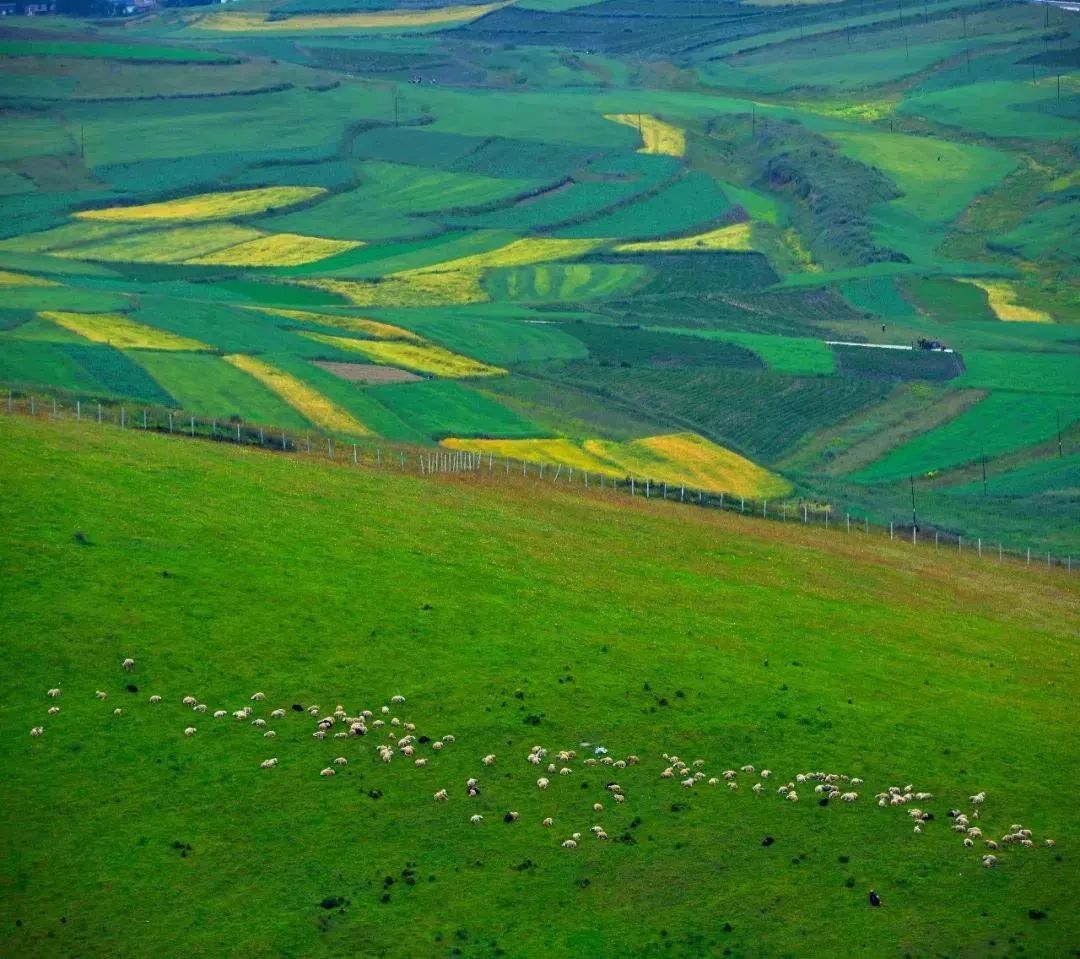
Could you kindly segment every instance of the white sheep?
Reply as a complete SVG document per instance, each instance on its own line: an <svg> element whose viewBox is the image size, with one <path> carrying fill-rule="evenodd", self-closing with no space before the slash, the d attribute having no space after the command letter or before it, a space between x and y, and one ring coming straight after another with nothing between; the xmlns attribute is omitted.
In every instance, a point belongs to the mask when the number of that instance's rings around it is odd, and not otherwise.
<svg viewBox="0 0 1080 959"><path fill-rule="evenodd" d="M264 701L266 697L264 693L260 692L257 692L250 697L250 701Z"/></svg>
<svg viewBox="0 0 1080 959"><path fill-rule="evenodd" d="M479 814L474 814L470 816L470 823L475 825L481 823L484 819L483 815Z"/></svg>
<svg viewBox="0 0 1080 959"><path fill-rule="evenodd" d="M279 708L274 710L270 713L271 718L277 719L281 719L285 717L286 712L283 708Z"/></svg>
<svg viewBox="0 0 1080 959"><path fill-rule="evenodd" d="M992 868L998 863L997 857L988 854L983 856L981 861L984 868Z"/></svg>
<svg viewBox="0 0 1080 959"><path fill-rule="evenodd" d="M760 773L761 779L767 779L772 775L771 770L767 769L763 769Z"/></svg>
<svg viewBox="0 0 1080 959"><path fill-rule="evenodd" d="M406 702L405 697L401 695L392 695L390 702L396 704L401 704Z"/></svg>
<svg viewBox="0 0 1080 959"><path fill-rule="evenodd" d="M99 700L103 700L107 699L107 693L99 690L95 692L95 697Z"/></svg>
<svg viewBox="0 0 1080 959"><path fill-rule="evenodd" d="M50 688L47 692L47 696L51 698L56 698L60 697L62 693L60 688Z"/></svg>
<svg viewBox="0 0 1080 959"><path fill-rule="evenodd" d="M333 760L334 764L340 766L348 765L348 761L346 757L339 756Z"/></svg>
<svg viewBox="0 0 1080 959"><path fill-rule="evenodd" d="M735 778L737 774L735 770L729 770L724 771L722 775L725 780L731 780Z"/></svg>
<svg viewBox="0 0 1080 959"><path fill-rule="evenodd" d="M505 819L509 822L517 821L520 817L520 812L513 810L507 812Z"/></svg>
<svg viewBox="0 0 1080 959"><path fill-rule="evenodd" d="M30 731L30 737L40 737L44 732L44 726L34 726Z"/></svg>
<svg viewBox="0 0 1080 959"><path fill-rule="evenodd" d="M116 716L121 716L123 712L123 709L118 707L113 710L113 715Z"/></svg>
<svg viewBox="0 0 1080 959"><path fill-rule="evenodd" d="M264 738L276 738L276 731L272 730L268 730L263 733Z"/></svg>
<svg viewBox="0 0 1080 959"><path fill-rule="evenodd" d="M320 776L326 777L330 777L336 775L336 771L331 767L326 767L320 771Z"/></svg>
<svg viewBox="0 0 1080 959"><path fill-rule="evenodd" d="M262 769L267 769L275 767L278 763L278 758L272 758L263 761L260 765Z"/></svg>
<svg viewBox="0 0 1080 959"><path fill-rule="evenodd" d="M437 752L443 750L443 742L437 740L432 743L432 749Z"/></svg>
<svg viewBox="0 0 1080 959"><path fill-rule="evenodd" d="M980 804L985 801L987 795L985 791L981 791L969 797L971 804Z"/></svg>
<svg viewBox="0 0 1080 959"><path fill-rule="evenodd" d="M974 846L974 842L970 837L965 837L963 843L965 847L970 848Z"/></svg>
<svg viewBox="0 0 1080 959"><path fill-rule="evenodd" d="M792 790L786 794L785 799L793 802L797 802L799 798L796 791Z"/></svg>
<svg viewBox="0 0 1080 959"><path fill-rule="evenodd" d="M850 779L850 784L854 786L864 785L864 780L858 777L854 777Z"/></svg>
<svg viewBox="0 0 1080 959"><path fill-rule="evenodd" d="M308 708L307 712L311 716L317 716L321 710L318 705L313 705Z"/></svg>
<svg viewBox="0 0 1080 959"><path fill-rule="evenodd" d="M568 839L563 841L562 847L568 849L577 849L577 841L573 839Z"/></svg>
<svg viewBox="0 0 1080 959"><path fill-rule="evenodd" d="M452 734L447 734L442 737L442 742L448 744L452 744L456 741L456 737Z"/></svg>
<svg viewBox="0 0 1080 959"><path fill-rule="evenodd" d="M47 714L51 716L58 714L60 711L60 707L56 706L53 706L48 709Z"/></svg>
<svg viewBox="0 0 1080 959"><path fill-rule="evenodd" d="M681 785L685 788L691 788L695 785L695 780L691 777L681 781Z"/></svg>
<svg viewBox="0 0 1080 959"><path fill-rule="evenodd" d="M188 695L190 696L185 696L182 700L182 705L189 707L193 706L197 704L197 700L195 697Z"/></svg>
<svg viewBox="0 0 1080 959"><path fill-rule="evenodd" d="M602 803L594 803L592 808L594 812L602 812L604 807Z"/></svg>
<svg viewBox="0 0 1080 959"><path fill-rule="evenodd" d="M546 777L542 777L537 780L537 785L540 790L545 790L550 786L550 781Z"/></svg>
<svg viewBox="0 0 1080 959"><path fill-rule="evenodd" d="M711 787L714 787L718 785L720 781L717 777L712 777L707 780L707 784Z"/></svg>
<svg viewBox="0 0 1080 959"><path fill-rule="evenodd" d="M428 761L425 757L421 757L414 760L414 765L419 768L422 768L426 766Z"/></svg>
<svg viewBox="0 0 1080 959"><path fill-rule="evenodd" d="M493 754L488 754L483 757L482 762L484 766L491 766L495 764L496 760L496 756Z"/></svg>
<svg viewBox="0 0 1080 959"><path fill-rule="evenodd" d="M754 766L750 765L745 765L741 767L741 771L745 773L752 774L756 771Z"/></svg>
<svg viewBox="0 0 1080 959"><path fill-rule="evenodd" d="M434 800L438 802L444 802L448 800L448 793L445 788L437 791L433 795Z"/></svg>
<svg viewBox="0 0 1080 959"><path fill-rule="evenodd" d="M224 710L218 710L213 713L213 718L218 719L223 718L227 716L227 712Z"/></svg>
<svg viewBox="0 0 1080 959"><path fill-rule="evenodd" d="M972 838L981 838L983 834L981 829L977 827L972 827L968 829L967 834Z"/></svg>
<svg viewBox="0 0 1080 959"><path fill-rule="evenodd" d="M542 825L545 827L551 827L554 823L554 819L551 817L547 817L542 820Z"/></svg>
<svg viewBox="0 0 1080 959"><path fill-rule="evenodd" d="M257 728L264 728L266 725L266 721L261 718L257 718L251 722L251 725Z"/></svg>
<svg viewBox="0 0 1080 959"><path fill-rule="evenodd" d="M184 731L184 735L188 737L195 735L197 731L196 727L187 727Z"/></svg>
<svg viewBox="0 0 1080 959"><path fill-rule="evenodd" d="M753 785L752 790L756 795L761 795L764 791L765 788L762 783L758 782Z"/></svg>
<svg viewBox="0 0 1080 959"><path fill-rule="evenodd" d="M739 784L733 781L727 783L728 787L730 791L737 791L739 788Z"/></svg>
<svg viewBox="0 0 1080 959"><path fill-rule="evenodd" d="M855 802L859 798L859 794L856 792L846 792L841 794L841 800L845 802Z"/></svg>
<svg viewBox="0 0 1080 959"><path fill-rule="evenodd" d="M326 738L326 734L325 730L320 729L313 732L312 737L322 741Z"/></svg>
<svg viewBox="0 0 1080 959"><path fill-rule="evenodd" d="M1048 838L1044 840L1044 845L1049 848L1052 848L1056 846L1055 840Z"/></svg>
<svg viewBox="0 0 1080 959"><path fill-rule="evenodd" d="M572 774L572 770L568 767L564 767L559 770L559 776L567 776Z"/></svg>
<svg viewBox="0 0 1080 959"><path fill-rule="evenodd" d="M1000 848L997 842L993 840L985 840L985 846L989 849L996 850Z"/></svg>
<svg viewBox="0 0 1080 959"><path fill-rule="evenodd" d="M149 698L149 704L157 704L162 701L162 697L159 695L151 695Z"/></svg>
<svg viewBox="0 0 1080 959"><path fill-rule="evenodd" d="M132 671L135 665L134 659L130 658L125 658L122 663L122 668L126 671Z"/></svg>
<svg viewBox="0 0 1080 959"><path fill-rule="evenodd" d="M391 711L389 706L383 705L380 710L383 715L388 715Z"/></svg>
<svg viewBox="0 0 1080 959"><path fill-rule="evenodd" d="M620 793L613 794L613 798L616 803L620 803L624 802L626 797Z"/></svg>
<svg viewBox="0 0 1080 959"><path fill-rule="evenodd" d="M916 824L913 828L914 834L918 835L922 835L922 828L921 824Z"/></svg>
<svg viewBox="0 0 1080 959"><path fill-rule="evenodd" d="M193 711L200 713L205 713L208 708L206 704L198 704L193 707Z"/></svg>

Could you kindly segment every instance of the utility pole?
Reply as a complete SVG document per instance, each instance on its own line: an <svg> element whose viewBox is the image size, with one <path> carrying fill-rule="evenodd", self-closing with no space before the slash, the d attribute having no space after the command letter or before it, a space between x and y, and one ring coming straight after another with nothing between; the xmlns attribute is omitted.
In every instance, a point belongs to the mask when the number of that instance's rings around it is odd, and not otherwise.
<svg viewBox="0 0 1080 959"><path fill-rule="evenodd" d="M987 463L986 459L985 448L982 449L982 472L983 490L984 498L987 494Z"/></svg>
<svg viewBox="0 0 1080 959"><path fill-rule="evenodd" d="M917 530L917 521L916 508L915 493L914 480L913 475L909 477L910 482L912 509L913 532Z"/></svg>
<svg viewBox="0 0 1080 959"><path fill-rule="evenodd" d="M752 102L752 136L756 139L756 104Z"/></svg>
<svg viewBox="0 0 1080 959"><path fill-rule="evenodd" d="M1058 408L1056 412L1057 418L1057 436L1059 453L1059 457L1063 457L1063 450L1061 432L1061 425L1060 408Z"/></svg>

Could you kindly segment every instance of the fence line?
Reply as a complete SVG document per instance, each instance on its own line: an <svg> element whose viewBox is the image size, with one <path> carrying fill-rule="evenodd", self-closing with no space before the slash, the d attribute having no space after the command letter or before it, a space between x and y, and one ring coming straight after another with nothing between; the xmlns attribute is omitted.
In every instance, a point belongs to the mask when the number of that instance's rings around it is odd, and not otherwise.
<svg viewBox="0 0 1080 959"><path fill-rule="evenodd" d="M871 523L866 513L859 517L826 504L799 498L797 503L785 501L770 510L767 498L757 502L735 494L701 489L629 474L621 479L606 473L575 470L571 465L495 456L492 452L419 448L372 441L346 443L329 435L307 432L290 436L283 430L245 424L235 418L227 423L185 412L138 404L132 413L127 404L72 400L67 410L54 395L44 402L39 396L8 391L4 408L9 414L58 419L68 416L75 421L253 447L360 467L389 468L424 476L447 475L516 476L519 465L522 477L553 484L666 501L745 515L783 524L816 525L854 535L870 536L876 531L894 541L899 538L915 547L938 549L955 546L958 553L970 553L984 559L983 538L965 544L963 537L927 524L899 526L892 520L887 526ZM986 546L999 565L1007 558L1031 568L1032 548L1013 549L1000 542ZM1045 565L1072 571L1071 555L1057 556L1045 553ZM1042 567L1041 555L1035 554L1035 565ZM789 517L789 507L795 507L794 517Z"/></svg>

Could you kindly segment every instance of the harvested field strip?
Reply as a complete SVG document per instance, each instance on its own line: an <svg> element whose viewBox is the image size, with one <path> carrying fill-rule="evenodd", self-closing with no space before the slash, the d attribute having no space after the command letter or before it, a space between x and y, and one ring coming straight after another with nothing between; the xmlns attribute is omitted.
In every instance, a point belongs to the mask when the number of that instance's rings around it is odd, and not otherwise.
<svg viewBox="0 0 1080 959"><path fill-rule="evenodd" d="M358 241L333 240L294 234L282 233L261 237L202 256L186 260L190 264L265 267L279 267L303 265L343 253L363 245Z"/></svg>
<svg viewBox="0 0 1080 959"><path fill-rule="evenodd" d="M409 340L421 343L422 338L410 331L394 325L364 318L269 307L248 307L259 312L307 323L366 334L378 339L391 340Z"/></svg>
<svg viewBox="0 0 1080 959"><path fill-rule="evenodd" d="M482 5L464 5L422 10L386 10L382 11L300 15L279 20L263 20L258 15L239 13L215 13L204 17L195 24L200 29L227 32L276 32L315 31L344 28L360 30L392 28L425 27L468 22L505 6L504 1Z"/></svg>
<svg viewBox="0 0 1080 959"><path fill-rule="evenodd" d="M999 320L1013 322L1052 323L1052 318L1048 313L1019 305L1016 301L1017 293L1009 282L962 278L960 282L971 284L986 292L990 307Z"/></svg>
<svg viewBox="0 0 1080 959"><path fill-rule="evenodd" d="M344 297L357 307L412 307L467 304L487 302L489 298L479 283L480 271L457 271L444 273L414 272L396 274L377 282L323 280L303 281L301 285L323 290Z"/></svg>
<svg viewBox="0 0 1080 959"><path fill-rule="evenodd" d="M39 316L89 340L123 349L142 349L192 351L212 350L213 348L196 340L180 336L160 329L135 322L120 314L114 313L84 313L60 311L43 311Z"/></svg>
<svg viewBox="0 0 1080 959"><path fill-rule="evenodd" d="M522 238L496 249L400 273L394 276L410 276L427 273L444 272L476 271L488 268L519 266L576 258L593 250L604 241L591 239Z"/></svg>
<svg viewBox="0 0 1080 959"><path fill-rule="evenodd" d="M77 218L85 220L138 223L158 220L201 221L259 214L268 210L294 205L327 193L323 187L279 186L237 191L207 193L156 203L82 211L76 214Z"/></svg>
<svg viewBox="0 0 1080 959"><path fill-rule="evenodd" d="M0 287L53 287L62 285L50 280L29 275L0 270Z"/></svg>
<svg viewBox="0 0 1080 959"><path fill-rule="evenodd" d="M392 367L370 364L327 361L311 361L317 366L347 381L368 384L392 383L397 382L413 382L423 379L418 375L405 370Z"/></svg>
<svg viewBox="0 0 1080 959"><path fill-rule="evenodd" d="M110 262L177 264L211 252L262 237L260 231L227 223L169 229L123 233L105 241L54 251L53 255L65 258Z"/></svg>
<svg viewBox="0 0 1080 959"><path fill-rule="evenodd" d="M411 370L419 373L448 378L485 377L506 375L507 370L480 362L431 344L360 340L315 333L303 333L308 338L340 349L362 353L374 361Z"/></svg>
<svg viewBox="0 0 1080 959"><path fill-rule="evenodd" d="M780 497L790 492L791 487L785 480L741 456L693 433L689 432L648 437L624 442L590 439L580 444L565 438L513 440L470 440L454 438L442 442L449 448L483 451L498 456L540 463L559 464L620 479L629 476L706 490L758 498Z"/></svg>
<svg viewBox="0 0 1080 959"><path fill-rule="evenodd" d="M371 431L344 410L334 404L324 396L297 378L257 358L242 354L235 354L224 357L226 361L259 381L315 425L327 430L355 435L369 435Z"/></svg>
<svg viewBox="0 0 1080 959"><path fill-rule="evenodd" d="M643 145L638 152L679 157L684 156L686 148L684 131L680 128L667 123L650 114L605 114L605 119L637 129L642 137Z"/></svg>
<svg viewBox="0 0 1080 959"><path fill-rule="evenodd" d="M620 244L613 249L618 253L637 253L710 250L748 252L753 251L751 223L738 223L707 232L670 240L652 241Z"/></svg>
<svg viewBox="0 0 1080 959"><path fill-rule="evenodd" d="M732 343L743 347L757 354L773 372L797 375L819 376L830 375L835 372L835 357L829 346L822 340L804 337L792 337L764 334L733 332L722 330L704 330L692 328L658 328L658 332L668 332Z"/></svg>

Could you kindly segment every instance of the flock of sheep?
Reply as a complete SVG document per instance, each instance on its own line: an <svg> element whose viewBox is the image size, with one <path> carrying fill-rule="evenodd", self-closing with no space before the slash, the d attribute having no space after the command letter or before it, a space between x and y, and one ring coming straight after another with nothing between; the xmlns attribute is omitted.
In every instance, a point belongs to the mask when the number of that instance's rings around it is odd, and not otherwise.
<svg viewBox="0 0 1080 959"><path fill-rule="evenodd" d="M705 761L697 758L688 764L677 756L665 754L658 778L686 789L724 787L734 794L745 786L758 798L772 793L791 804L808 797L824 806L835 800L850 804L860 801L863 779L835 772L806 771L775 787L770 782L772 770L749 765L723 770L719 776L710 776L704 771ZM317 706L292 705L291 711L314 718L313 740L343 740L371 736L379 740L374 748L381 763L406 760L420 770L456 740L451 733L434 739L417 735L415 724L395 716L393 707L405 704L405 697L396 695L376 713L368 708L351 715L340 705L328 712ZM547 748L535 744L523 759L546 774L536 778L536 789L543 791L550 789L555 777L572 777L578 766L609 771L610 776L642 762L636 754L616 759L602 746L581 742L577 749L558 750L552 756ZM969 812L951 808L946 815L965 848L972 848L979 842L989 851L981 856L981 865L990 869L999 863L995 853L1010 845L1034 848L1034 832L1020 823L1012 823L999 840L987 837L979 811L987 797L985 790L968 797ZM878 808L904 807L918 836L936 817L923 807L934 800L933 793L893 785L873 796ZM244 706L231 712L232 720L247 723L271 741L278 735L265 718L255 716L256 704L266 702L265 693L255 692ZM224 709L213 710L190 694L179 701L196 715L209 714L216 720L225 720L231 713ZM622 785L612 779L604 784L605 794L614 805L629 801ZM341 754L319 771L321 777L332 777L350 761ZM461 793L467 800L478 796L481 788L478 775L467 778ZM434 802L447 803L459 795L444 785L433 792ZM49 717L59 714L60 687L49 688ZM576 849L582 840L582 832L573 832L560 843L566 849ZM279 707L268 712L268 720L283 721L290 711ZM610 838L602 825L594 824L589 831L597 841ZM481 757L480 766L487 770L500 761L494 753ZM259 764L264 771L279 766L278 757L269 757ZM502 819L509 824L521 818L516 810L508 810ZM604 813L605 804L597 800L589 805L594 815ZM474 812L469 815L469 823L480 826L485 816ZM197 736L198 727L190 724L182 730L185 737ZM29 731L32 737L41 737L46 730L40 724ZM120 664L128 673L134 669L134 659L127 658ZM547 828L555 826L555 818L547 816L540 823ZM161 695L149 696L151 706L163 703ZM1043 846L1055 847L1054 839L1044 838ZM98 689L96 699L107 700L107 693ZM114 708L113 715L123 716L123 708Z"/></svg>

